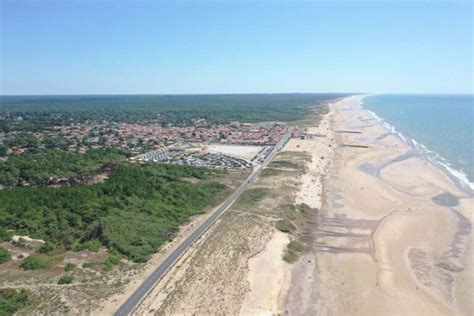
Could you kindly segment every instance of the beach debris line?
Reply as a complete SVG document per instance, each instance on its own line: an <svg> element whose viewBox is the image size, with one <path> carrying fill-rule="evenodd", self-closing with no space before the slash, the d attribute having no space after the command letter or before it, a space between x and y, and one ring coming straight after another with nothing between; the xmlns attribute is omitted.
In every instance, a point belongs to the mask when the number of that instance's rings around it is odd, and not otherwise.
<svg viewBox="0 0 474 316"><path fill-rule="evenodd" d="M363 133L360 131L344 130L338 130L334 132L339 133L348 133L359 134Z"/></svg>
<svg viewBox="0 0 474 316"><path fill-rule="evenodd" d="M349 144L343 144L340 146L347 147L362 148L370 148L369 146L365 145Z"/></svg>

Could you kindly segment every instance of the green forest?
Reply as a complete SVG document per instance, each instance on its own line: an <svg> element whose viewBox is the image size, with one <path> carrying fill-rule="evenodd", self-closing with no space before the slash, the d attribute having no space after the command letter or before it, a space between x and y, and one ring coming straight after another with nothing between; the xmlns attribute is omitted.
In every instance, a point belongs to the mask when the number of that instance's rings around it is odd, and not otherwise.
<svg viewBox="0 0 474 316"><path fill-rule="evenodd" d="M165 241L170 240L177 231L180 224L185 223L191 215L202 213L204 208L218 199L225 186L211 180L216 174L208 170L184 166L153 164L140 165L129 163L121 163L105 182L92 185L81 185L54 189L42 186L0 190L0 227L14 230L17 234L26 235L47 241L50 249L61 248L67 250L78 250L87 248L95 243L105 246L110 250L121 254L136 262L146 261L151 253L156 252ZM193 184L185 179L190 177L201 179L199 183Z"/></svg>
<svg viewBox="0 0 474 316"><path fill-rule="evenodd" d="M344 94L228 94L226 95L137 95L115 96L0 96L0 131L7 132L12 130L39 131L54 125L65 125L74 122L82 122L104 120L118 122L141 122L154 120L177 125L188 125L192 119L203 118L212 124L217 123L228 123L233 121L248 122L273 121L290 121L299 119L308 112L311 107L317 105L322 101L342 96Z"/></svg>

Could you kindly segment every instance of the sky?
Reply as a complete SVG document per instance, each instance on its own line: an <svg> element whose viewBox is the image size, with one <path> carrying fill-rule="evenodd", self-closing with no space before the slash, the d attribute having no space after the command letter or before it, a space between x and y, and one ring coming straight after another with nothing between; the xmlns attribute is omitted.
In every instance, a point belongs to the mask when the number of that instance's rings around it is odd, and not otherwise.
<svg viewBox="0 0 474 316"><path fill-rule="evenodd" d="M469 1L304 1L127 1L85 0L43 1L1 0L0 40L0 94L123 94L244 93L330 92L407 93L473 93L473 4Z"/></svg>

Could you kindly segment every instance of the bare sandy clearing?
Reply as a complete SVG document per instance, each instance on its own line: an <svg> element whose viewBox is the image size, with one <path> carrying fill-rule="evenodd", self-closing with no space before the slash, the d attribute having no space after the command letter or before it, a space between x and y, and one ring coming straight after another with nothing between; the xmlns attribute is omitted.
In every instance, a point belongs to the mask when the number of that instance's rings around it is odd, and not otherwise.
<svg viewBox="0 0 474 316"><path fill-rule="evenodd" d="M263 147L259 146L254 146L232 145L219 145L214 144L206 146L207 150L212 153L221 153L232 156L243 158L247 160L251 160L261 151Z"/></svg>

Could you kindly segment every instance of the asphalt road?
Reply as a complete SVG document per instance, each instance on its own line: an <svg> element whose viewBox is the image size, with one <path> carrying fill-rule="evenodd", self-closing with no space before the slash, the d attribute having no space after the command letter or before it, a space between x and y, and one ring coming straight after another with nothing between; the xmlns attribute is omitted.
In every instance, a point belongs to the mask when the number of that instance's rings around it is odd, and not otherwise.
<svg viewBox="0 0 474 316"><path fill-rule="evenodd" d="M114 314L116 316L122 316L129 315L138 305L146 295L164 275L177 261L196 240L203 235L205 231L216 222L219 218L237 199L255 180L260 174L264 168L268 166L268 165L274 157L290 138L292 129L288 129L290 130L286 133L268 156L261 166L257 167L251 175L231 194L209 218L203 223L186 239L180 244L134 292L117 310Z"/></svg>

